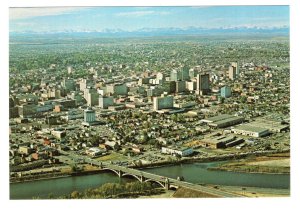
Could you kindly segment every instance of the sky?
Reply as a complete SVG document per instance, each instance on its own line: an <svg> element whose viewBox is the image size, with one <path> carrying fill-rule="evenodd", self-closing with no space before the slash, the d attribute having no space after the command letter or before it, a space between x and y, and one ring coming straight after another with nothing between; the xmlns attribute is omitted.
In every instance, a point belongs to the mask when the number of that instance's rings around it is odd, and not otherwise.
<svg viewBox="0 0 300 216"><path fill-rule="evenodd" d="M39 32L45 32L50 31L54 32L67 31L105 31L105 29L120 29L126 31L133 31L144 28L186 28L191 27L214 28L254 27L268 28L273 27L289 27L289 6L221 6L177 7L173 7L46 7L24 8L9 8L9 32L16 32L30 31Z"/></svg>

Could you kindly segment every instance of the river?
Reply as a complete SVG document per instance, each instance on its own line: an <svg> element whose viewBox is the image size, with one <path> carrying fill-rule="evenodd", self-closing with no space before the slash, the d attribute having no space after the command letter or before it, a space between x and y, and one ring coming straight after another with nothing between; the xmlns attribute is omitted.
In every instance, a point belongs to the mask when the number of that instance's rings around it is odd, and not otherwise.
<svg viewBox="0 0 300 216"><path fill-rule="evenodd" d="M264 174L242 173L229 172L223 171L207 170L208 167L212 167L223 162L211 162L209 163L202 163L186 164L171 166L147 169L145 171L170 177L175 178L178 176L183 176L187 182L222 185L243 186L269 188L279 188L290 189L290 174ZM119 179L119 177L112 173L103 173L99 174L68 177L55 179L41 180L32 182L14 183L10 184L10 199L32 199L32 197L48 198L49 194L57 196L68 194L75 190L82 191L88 188L95 188L100 186L105 183L112 182L116 183L119 182L125 182L132 181L131 179L123 178Z"/></svg>

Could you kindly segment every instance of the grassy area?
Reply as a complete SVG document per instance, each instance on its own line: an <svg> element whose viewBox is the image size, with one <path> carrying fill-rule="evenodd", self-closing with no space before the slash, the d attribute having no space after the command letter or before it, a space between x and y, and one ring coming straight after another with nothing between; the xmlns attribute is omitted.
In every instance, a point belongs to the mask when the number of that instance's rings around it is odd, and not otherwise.
<svg viewBox="0 0 300 216"><path fill-rule="evenodd" d="M98 158L96 158L96 160L101 161L124 161L128 159L127 157L123 155L116 152L112 152L108 155L102 156Z"/></svg>
<svg viewBox="0 0 300 216"><path fill-rule="evenodd" d="M145 196L140 196L137 198L173 198L173 196L175 192L176 191L169 190L159 189L157 190L161 190L161 194L156 194Z"/></svg>
<svg viewBox="0 0 300 216"><path fill-rule="evenodd" d="M191 189L183 188L178 188L176 192L173 195L174 198L216 198L218 197L210 194L209 194L198 191L196 191Z"/></svg>
<svg viewBox="0 0 300 216"><path fill-rule="evenodd" d="M240 195L248 197L286 197L290 196L290 190L288 189L284 189L266 188L246 187L234 186L219 186L220 189L234 193L240 194Z"/></svg>
<svg viewBox="0 0 300 216"><path fill-rule="evenodd" d="M72 172L72 170L71 166L65 166L61 168L61 172L64 173L68 174Z"/></svg>
<svg viewBox="0 0 300 216"><path fill-rule="evenodd" d="M98 167L91 165L84 165L83 170L84 171L92 171L99 170L99 167Z"/></svg>

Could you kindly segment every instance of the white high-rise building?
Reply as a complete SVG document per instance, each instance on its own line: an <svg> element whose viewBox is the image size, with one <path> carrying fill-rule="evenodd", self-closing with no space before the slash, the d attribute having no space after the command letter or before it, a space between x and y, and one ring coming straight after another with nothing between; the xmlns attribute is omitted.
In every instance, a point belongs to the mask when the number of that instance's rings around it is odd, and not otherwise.
<svg viewBox="0 0 300 216"><path fill-rule="evenodd" d="M74 73L73 72L72 66L68 66L67 68L68 74Z"/></svg>
<svg viewBox="0 0 300 216"><path fill-rule="evenodd" d="M238 64L237 62L233 62L229 67L228 75L229 79L234 80L236 79L239 74L239 69Z"/></svg>

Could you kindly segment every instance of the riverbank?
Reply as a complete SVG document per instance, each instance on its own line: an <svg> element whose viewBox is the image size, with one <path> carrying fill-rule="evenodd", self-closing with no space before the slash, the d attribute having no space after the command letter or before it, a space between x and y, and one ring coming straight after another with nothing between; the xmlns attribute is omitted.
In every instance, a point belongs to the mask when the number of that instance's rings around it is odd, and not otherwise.
<svg viewBox="0 0 300 216"><path fill-rule="evenodd" d="M290 175L256 174L241 173L217 171L210 171L206 169L226 162L213 162L211 163L203 163L183 164L175 166L171 166L158 168L153 168L146 171L158 175L167 176L171 178L175 178L178 176L183 176L185 180L194 184L199 184L210 187L220 186L218 185L227 185L240 187L255 187L264 188L285 189L289 190ZM34 197L39 197L43 199L50 197L49 194L53 194L53 196L62 196L76 190L82 192L89 188L97 188L103 184L110 183L117 183L138 182L135 178L119 177L110 171L96 171L95 174L86 173L73 175L67 177L54 179L45 179L38 181L25 182L14 184L10 184L10 199L31 199ZM139 197L150 198L166 198L171 197L171 192L167 194L162 193L160 194L153 194L149 197L145 197L141 193ZM65 171L70 171L71 169L67 165Z"/></svg>
<svg viewBox="0 0 300 216"><path fill-rule="evenodd" d="M154 168L183 164L202 163L212 162L225 161L236 160L245 159L249 157L258 157L265 156L270 157L271 155L290 154L290 151L288 150L281 151L277 150L276 151L270 150L271 151L252 152L236 154L229 154L216 156L208 157L197 157L183 158L175 160L169 161L155 162L157 163L142 164L134 166L129 166L127 167L139 169Z"/></svg>
<svg viewBox="0 0 300 216"><path fill-rule="evenodd" d="M71 167L69 166L63 166L60 168L60 172L47 173L43 173L32 175L28 175L20 177L16 177L10 178L10 183L17 183L28 182L44 180L52 179L56 179L69 177L76 176L82 176L86 175L99 174L101 171L102 173L101 169L94 167L90 165L84 165L80 171L73 171Z"/></svg>
<svg viewBox="0 0 300 216"><path fill-rule="evenodd" d="M71 192L70 194L66 194L61 196L57 196L49 195L48 198L51 199L112 199L135 198L145 197L158 196L162 196L166 191L160 187L159 189L157 185L154 185L149 182L143 182L133 181L135 182L121 183L106 183L96 188L88 188L81 192L76 190ZM39 197L35 197L35 199L40 199Z"/></svg>
<svg viewBox="0 0 300 216"><path fill-rule="evenodd" d="M232 161L227 162L223 164L221 164L215 167L212 167L208 168L209 170L228 171L232 172L251 173L275 174L290 174L290 154L288 153L276 153L278 154L273 154L257 157L250 157L240 160L234 162Z"/></svg>
<svg viewBox="0 0 300 216"><path fill-rule="evenodd" d="M183 164L204 163L211 162L228 161L227 163L214 167L207 168L210 170L227 171L236 172L253 173L276 174L289 174L290 167L288 166L279 167L280 163L278 163L280 159L287 160L289 161L289 151L283 151L279 152L267 151L268 152L255 153L251 153L235 155L223 155L216 157L194 158L187 158L181 159L174 161L166 161L155 163L147 164L143 164L139 166L128 166L131 168L144 170L169 166L174 166ZM44 173L32 175L17 177L10 178L10 183L18 183L23 182L34 181L67 177L75 175L86 175L97 174L103 172L100 168L89 165L85 164L87 165L83 165L81 170L74 171L70 166L61 166L60 172L48 173ZM268 160L268 164L266 164Z"/></svg>

